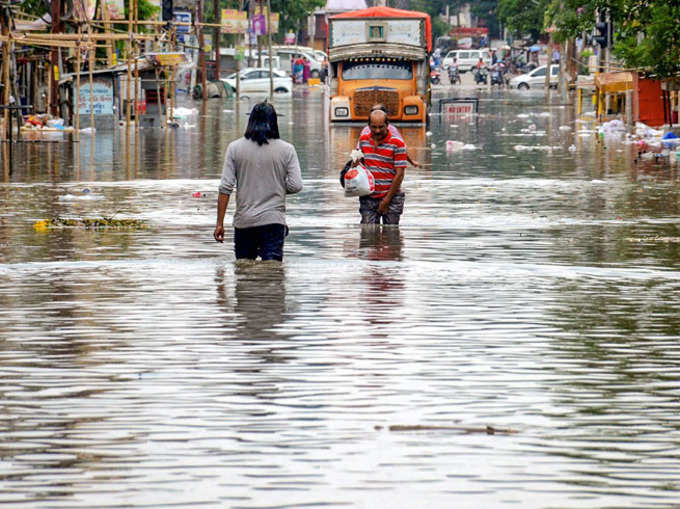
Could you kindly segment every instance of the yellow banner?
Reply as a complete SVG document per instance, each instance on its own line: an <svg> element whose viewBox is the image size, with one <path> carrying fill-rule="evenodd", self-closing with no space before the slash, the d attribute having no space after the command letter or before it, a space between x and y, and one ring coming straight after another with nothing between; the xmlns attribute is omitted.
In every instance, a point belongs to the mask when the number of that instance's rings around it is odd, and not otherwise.
<svg viewBox="0 0 680 509"><path fill-rule="evenodd" d="M185 62L185 55L182 53L160 53L156 55L158 63L163 66L178 65Z"/></svg>
<svg viewBox="0 0 680 509"><path fill-rule="evenodd" d="M221 29L221 33L240 34L244 34L247 32L248 24L248 15L247 11L241 11L234 9L222 9L221 25L223 25Z"/></svg>

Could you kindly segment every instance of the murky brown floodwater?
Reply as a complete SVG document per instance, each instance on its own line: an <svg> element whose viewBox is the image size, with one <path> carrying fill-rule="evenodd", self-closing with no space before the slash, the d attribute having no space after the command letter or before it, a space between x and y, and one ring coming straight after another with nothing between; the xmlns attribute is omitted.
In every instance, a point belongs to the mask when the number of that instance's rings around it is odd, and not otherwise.
<svg viewBox="0 0 680 509"><path fill-rule="evenodd" d="M9 507L189 507L533 508L674 507L680 499L680 343L680 216L678 168L664 159L637 161L629 146L578 133L571 107L546 106L541 95L483 92L479 115L468 119L433 116L429 129L404 129L412 156L431 166L406 172L407 205L400 229L360 230L356 199L344 199L336 177L355 140L358 127L336 127L326 136L318 93L313 91L277 101L282 136L298 146L306 189L289 200L290 235L284 265L235 264L230 241L221 246L212 241L217 187L225 145L244 131L248 104L210 102L206 116L192 116L177 130L143 129L138 139L101 132L94 142L17 145L11 176L5 155L0 193L0 501ZM49 217L103 217L142 219L150 226L144 230L33 229L34 222ZM474 144L478 149L446 154L445 140ZM419 425L452 429L389 431L390 425ZM514 150L515 145L553 145L555 150ZM511 434L476 432L487 425L517 431Z"/></svg>

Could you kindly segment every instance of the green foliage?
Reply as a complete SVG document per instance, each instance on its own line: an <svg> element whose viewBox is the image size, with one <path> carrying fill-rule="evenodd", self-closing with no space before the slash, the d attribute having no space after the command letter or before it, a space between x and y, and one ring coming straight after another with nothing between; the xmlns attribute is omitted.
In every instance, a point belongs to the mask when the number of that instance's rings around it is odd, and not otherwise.
<svg viewBox="0 0 680 509"><path fill-rule="evenodd" d="M680 76L680 3L663 0L629 0L624 2L624 9L620 18L615 25L616 31L614 50L615 55L623 61L627 67L643 69L659 77Z"/></svg>
<svg viewBox="0 0 680 509"><path fill-rule="evenodd" d="M307 26L307 17L311 14L318 8L322 7L326 4L326 0L271 0L271 4L272 12L277 12L280 14L279 23L279 34L284 34L290 30L297 31Z"/></svg>
<svg viewBox="0 0 680 509"><path fill-rule="evenodd" d="M33 16L40 17L45 14L49 11L49 4L42 0L25 0L21 5L21 11L29 15Z"/></svg>
<svg viewBox="0 0 680 509"><path fill-rule="evenodd" d="M659 77L666 77L680 74L680 2L665 0L499 0L499 16L509 29L518 34L530 33L535 34L544 30L548 27L555 27L554 40L560 42L568 38L579 37L585 32L591 34L597 21L597 13L607 13L613 24L613 53L626 67L643 70Z"/></svg>
<svg viewBox="0 0 680 509"><path fill-rule="evenodd" d="M432 32L433 40L435 40L439 37L448 34L450 29L450 25L437 16L432 18Z"/></svg>
<svg viewBox="0 0 680 509"><path fill-rule="evenodd" d="M547 4L547 0L499 0L498 5L498 16L500 21L516 36L530 35L533 41L537 39L543 28L544 14Z"/></svg>
<svg viewBox="0 0 680 509"><path fill-rule="evenodd" d="M499 0L478 0L471 4L471 12L478 18L483 21L482 26L486 26L489 30L489 37L492 38L500 37L497 10L498 12L498 4Z"/></svg>

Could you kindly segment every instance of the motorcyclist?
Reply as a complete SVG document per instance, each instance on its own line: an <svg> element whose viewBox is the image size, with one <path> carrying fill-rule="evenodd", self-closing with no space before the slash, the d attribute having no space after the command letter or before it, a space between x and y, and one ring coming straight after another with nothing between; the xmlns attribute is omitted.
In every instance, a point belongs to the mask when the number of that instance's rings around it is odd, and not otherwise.
<svg viewBox="0 0 680 509"><path fill-rule="evenodd" d="M454 56L453 61L449 67L448 72L450 83L453 83L460 80L458 66L457 58L455 57Z"/></svg>
<svg viewBox="0 0 680 509"><path fill-rule="evenodd" d="M486 65L481 57L480 57L477 63L474 68L475 70L475 83L487 83L487 69Z"/></svg>

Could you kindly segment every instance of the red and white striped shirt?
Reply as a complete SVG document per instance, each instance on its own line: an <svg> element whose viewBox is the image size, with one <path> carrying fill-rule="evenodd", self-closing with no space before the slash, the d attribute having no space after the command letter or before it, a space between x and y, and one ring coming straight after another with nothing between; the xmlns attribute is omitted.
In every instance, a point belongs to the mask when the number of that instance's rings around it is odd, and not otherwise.
<svg viewBox="0 0 680 509"><path fill-rule="evenodd" d="M381 198L385 196L389 190L396 175L396 168L406 168L407 164L407 155L405 145L402 139L395 136L388 130L388 136L380 143L377 145L370 132L360 136L358 145L364 156L365 164L366 168L372 173L375 181L375 192L370 195L371 198Z"/></svg>

